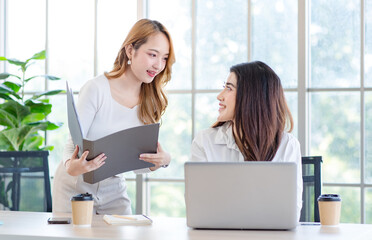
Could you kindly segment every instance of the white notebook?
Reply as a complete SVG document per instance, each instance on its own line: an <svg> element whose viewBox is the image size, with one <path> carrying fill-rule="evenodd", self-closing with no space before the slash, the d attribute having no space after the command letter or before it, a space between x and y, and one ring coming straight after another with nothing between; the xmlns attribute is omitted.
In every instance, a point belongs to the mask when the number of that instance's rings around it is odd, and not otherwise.
<svg viewBox="0 0 372 240"><path fill-rule="evenodd" d="M104 215L103 220L107 223L111 225L148 225L152 224L152 220L146 216L144 215Z"/></svg>

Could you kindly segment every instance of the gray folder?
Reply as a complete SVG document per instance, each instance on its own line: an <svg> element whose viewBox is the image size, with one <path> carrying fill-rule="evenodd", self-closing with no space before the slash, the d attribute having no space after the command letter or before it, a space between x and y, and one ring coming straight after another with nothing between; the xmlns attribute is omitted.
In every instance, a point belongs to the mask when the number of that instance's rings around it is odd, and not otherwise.
<svg viewBox="0 0 372 240"><path fill-rule="evenodd" d="M137 127L126 129L109 135L96 140L89 140L84 138L80 124L74 101L73 94L66 81L67 92L67 100L68 124L73 143L79 146L79 157L84 151L88 150L89 152L87 159L92 159L103 152L107 157L103 166L93 171L84 174L83 177L84 181L92 184L121 173L144 168L153 167L154 164L139 160L139 155L143 153L157 153L157 146L159 130L159 123L145 125Z"/></svg>

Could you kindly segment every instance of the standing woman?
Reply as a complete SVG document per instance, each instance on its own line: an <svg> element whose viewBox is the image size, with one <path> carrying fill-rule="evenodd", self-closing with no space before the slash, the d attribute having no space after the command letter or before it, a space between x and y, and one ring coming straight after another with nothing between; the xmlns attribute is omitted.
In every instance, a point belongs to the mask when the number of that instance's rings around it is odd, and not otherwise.
<svg viewBox="0 0 372 240"><path fill-rule="evenodd" d="M194 139L192 145L192 161L206 161L231 162L254 161L294 162L298 165L297 174L297 211L299 219L302 204L302 175L300 145L297 139L290 133L293 128L293 120L285 99L283 90L280 79L272 69L263 62L255 61L257 62L243 63L231 67L229 76L223 90L217 97L219 101L219 115L216 122L211 128L201 131ZM288 132L284 130L287 126Z"/></svg>
<svg viewBox="0 0 372 240"><path fill-rule="evenodd" d="M77 110L84 135L89 139L98 139L121 130L147 124L159 122L168 104L167 97L162 89L171 78L171 68L175 60L174 52L171 37L166 28L159 22L142 18L133 26L121 47L116 59L112 70L94 78L85 83L80 92ZM106 156L102 153L90 161L85 160L89 152L85 151L78 159L78 146L74 147L70 136L65 148L63 158L55 173L53 191L53 212L71 212L70 198L77 194L88 192L92 194L94 199L94 213L99 214L131 214L131 203L127 193L127 187L122 173L94 184L84 183L82 174L97 169L105 163ZM144 173L156 170L161 167L169 165L171 159L169 154L163 150L159 143L156 154L141 154L139 159L156 165L148 169L142 169L135 173Z"/></svg>

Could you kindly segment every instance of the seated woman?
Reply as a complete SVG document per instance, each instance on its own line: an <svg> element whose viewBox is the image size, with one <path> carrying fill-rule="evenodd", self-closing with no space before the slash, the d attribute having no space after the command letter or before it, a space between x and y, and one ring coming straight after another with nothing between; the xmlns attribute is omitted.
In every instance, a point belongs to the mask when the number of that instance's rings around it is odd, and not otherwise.
<svg viewBox="0 0 372 240"><path fill-rule="evenodd" d="M302 203L302 190L303 186L302 179L301 156L299 141L290 133L293 128L293 119L286 102L280 79L276 74L269 66L262 62L257 61L255 62L243 63L231 67L229 76L223 90L217 97L219 101L219 115L216 122L211 128L201 131L194 139L192 145L192 161L208 161L231 162L254 161L291 162L296 162L298 167L297 174L297 215L299 219ZM287 126L288 132L284 131Z"/></svg>

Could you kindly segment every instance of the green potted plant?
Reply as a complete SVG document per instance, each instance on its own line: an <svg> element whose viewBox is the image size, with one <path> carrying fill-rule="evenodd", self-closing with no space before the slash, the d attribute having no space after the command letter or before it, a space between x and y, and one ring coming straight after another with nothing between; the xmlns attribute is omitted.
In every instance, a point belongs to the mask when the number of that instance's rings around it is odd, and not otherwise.
<svg viewBox="0 0 372 240"><path fill-rule="evenodd" d="M28 158L22 161L22 165L30 164L31 166L40 164L31 162L36 160L32 157L32 153L36 151L45 151L52 150L54 146L44 146L44 136L46 131L58 129L62 124L60 123L54 123L47 120L47 116L52 112L52 105L47 96L55 95L60 93L64 90L55 90L42 92L29 95L25 95L25 86L33 80L37 78L44 78L48 80L59 80L60 78L48 75L44 75L28 76L26 72L32 65L35 61L44 60L46 55L45 50L35 54L30 58L24 61L21 61L0 56L0 61L6 61L10 64L19 67L19 72L15 74L5 72L0 74L0 151L14 152L15 156L20 151L27 151ZM0 177L0 202L5 208L9 208L8 194L11 189L13 189L16 183L14 178L6 183L4 175ZM19 166L21 163L15 163L15 158L0 158L0 170L3 169Z"/></svg>

